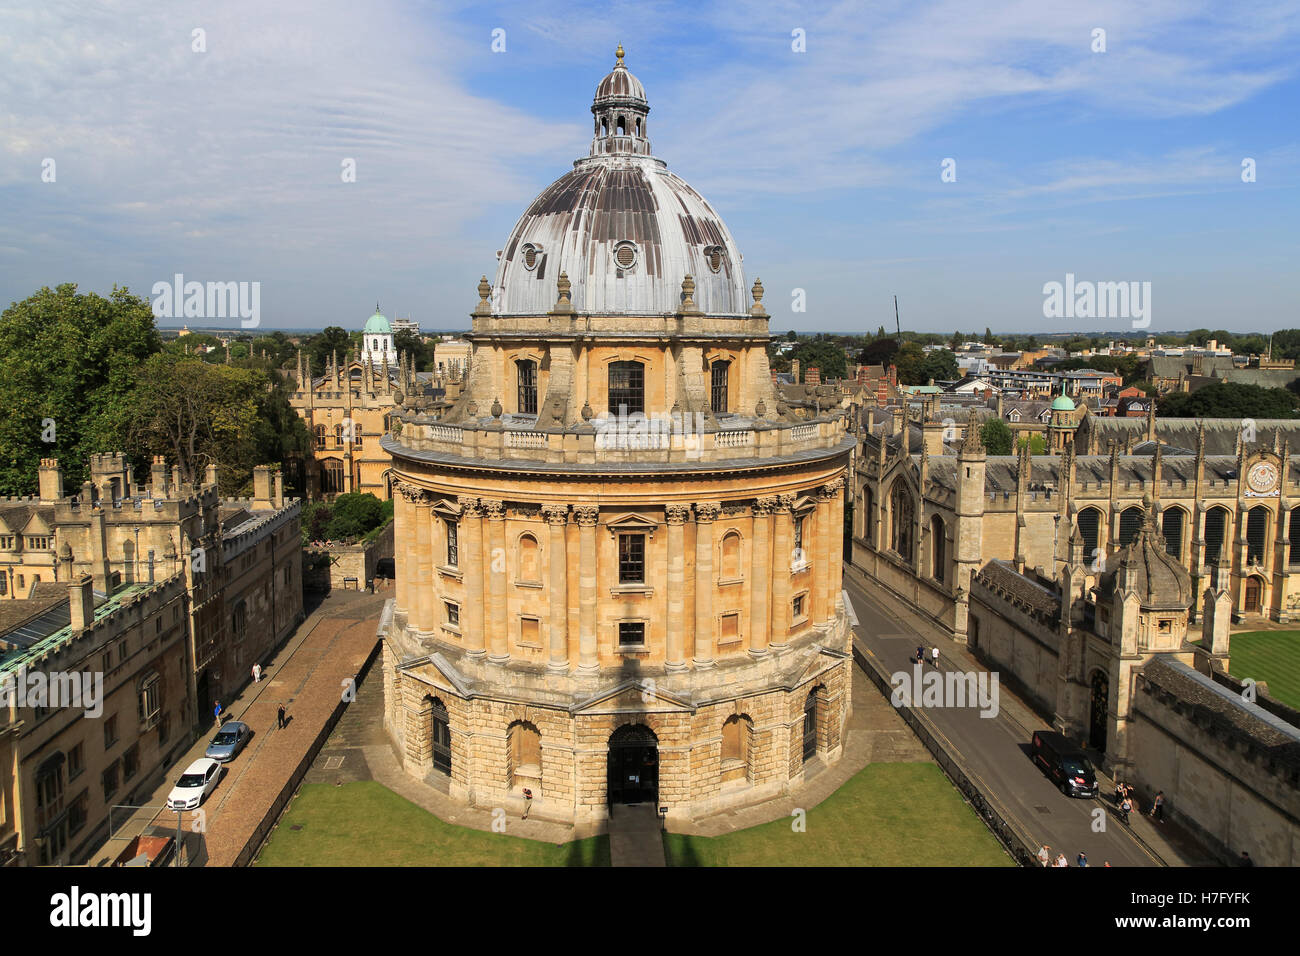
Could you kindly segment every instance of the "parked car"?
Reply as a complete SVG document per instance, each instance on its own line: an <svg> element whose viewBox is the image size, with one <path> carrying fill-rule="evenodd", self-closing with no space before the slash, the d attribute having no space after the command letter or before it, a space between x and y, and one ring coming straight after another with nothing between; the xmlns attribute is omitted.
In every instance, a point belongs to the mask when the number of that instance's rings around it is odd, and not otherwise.
<svg viewBox="0 0 1300 956"><path fill-rule="evenodd" d="M1031 756L1034 762L1065 795L1075 797L1096 797L1099 791L1094 768L1086 754L1076 745L1059 733L1050 731L1035 731L1031 743Z"/></svg>
<svg viewBox="0 0 1300 956"><path fill-rule="evenodd" d="M168 808L174 810L188 810L197 808L216 786L222 772L222 766L218 761L205 757L193 762L186 770L170 793L167 802Z"/></svg>
<svg viewBox="0 0 1300 956"><path fill-rule="evenodd" d="M252 730L247 724L237 721L229 721L222 725L220 729L210 742L205 752L205 757L222 762L232 760L243 748L252 736Z"/></svg>

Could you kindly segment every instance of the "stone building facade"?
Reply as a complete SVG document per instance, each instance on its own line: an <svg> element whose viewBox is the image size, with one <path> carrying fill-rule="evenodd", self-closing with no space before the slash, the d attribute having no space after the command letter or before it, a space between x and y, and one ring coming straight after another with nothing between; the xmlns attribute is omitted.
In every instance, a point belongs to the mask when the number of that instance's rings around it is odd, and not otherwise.
<svg viewBox="0 0 1300 956"><path fill-rule="evenodd" d="M499 806L530 790L535 814L568 820L600 819L614 803L656 801L673 816L691 816L781 793L804 778L809 762L838 760L850 707L851 639L840 594L844 484L851 447L840 412L798 416L775 394L767 362L768 321L759 281L747 290L739 253L717 213L649 152L645 91L619 60L597 89L591 154L541 195L519 220L503 251L494 283L482 280L468 340L474 348L466 390L440 418L400 398L392 435L382 442L394 461L396 592L382 623L387 726L412 773L443 781L451 793L480 806Z"/></svg>

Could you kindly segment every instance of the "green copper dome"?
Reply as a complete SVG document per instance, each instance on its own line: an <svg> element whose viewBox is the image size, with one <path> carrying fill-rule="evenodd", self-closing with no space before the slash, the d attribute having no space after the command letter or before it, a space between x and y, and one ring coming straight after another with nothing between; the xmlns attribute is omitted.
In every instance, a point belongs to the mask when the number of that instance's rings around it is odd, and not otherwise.
<svg viewBox="0 0 1300 956"><path fill-rule="evenodd" d="M392 334L391 327L386 317L380 313L379 308L377 304L375 313L368 319L364 328L364 334Z"/></svg>
<svg viewBox="0 0 1300 956"><path fill-rule="evenodd" d="M1075 403L1068 397L1063 395L1056 398L1052 403L1051 410L1073 411L1076 408Z"/></svg>

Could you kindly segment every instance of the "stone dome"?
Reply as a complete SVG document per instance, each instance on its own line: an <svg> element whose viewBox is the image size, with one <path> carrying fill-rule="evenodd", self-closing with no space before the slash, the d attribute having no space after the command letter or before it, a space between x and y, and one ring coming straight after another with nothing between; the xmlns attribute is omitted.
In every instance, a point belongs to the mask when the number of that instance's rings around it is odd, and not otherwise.
<svg viewBox="0 0 1300 956"><path fill-rule="evenodd" d="M645 122L649 109L641 83L623 67L621 46L618 65L599 84L592 108L596 126L589 156L575 162L572 170L546 188L519 218L500 254L492 290L493 315L539 315L553 310L557 299L556 279L564 271L572 284L571 301L575 313L650 315L679 312L682 300L681 283L688 274L694 278L696 309L713 315L748 315L750 303L740 254L725 223L704 198L651 154Z"/></svg>
<svg viewBox="0 0 1300 956"><path fill-rule="evenodd" d="M1133 542L1109 558L1098 582L1099 596L1105 600L1111 600L1117 591L1121 593L1135 592L1143 609L1188 609L1194 601L1189 572L1166 550L1164 538L1156 528L1153 512L1148 511L1143 524Z"/></svg>

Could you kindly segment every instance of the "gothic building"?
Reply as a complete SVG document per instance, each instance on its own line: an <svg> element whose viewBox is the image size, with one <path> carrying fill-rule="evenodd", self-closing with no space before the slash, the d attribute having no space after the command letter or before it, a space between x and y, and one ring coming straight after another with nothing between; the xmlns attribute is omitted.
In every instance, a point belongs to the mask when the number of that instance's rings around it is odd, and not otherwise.
<svg viewBox="0 0 1300 956"><path fill-rule="evenodd" d="M482 279L468 339L473 349L467 388L441 417L402 394L383 448L391 457L396 506L396 596L382 619L387 726L410 772L443 782L452 794L488 807L532 793L534 814L569 820L601 818L613 803L655 801L683 817L783 792L803 779L807 768L838 759L850 703L851 645L840 588L844 481L852 443L840 412L797 415L775 394L766 355L769 333L761 283L746 284L740 253L720 216L651 152L645 89L625 67L621 47L616 65L595 91L590 153L534 200L510 232L492 282Z"/></svg>

